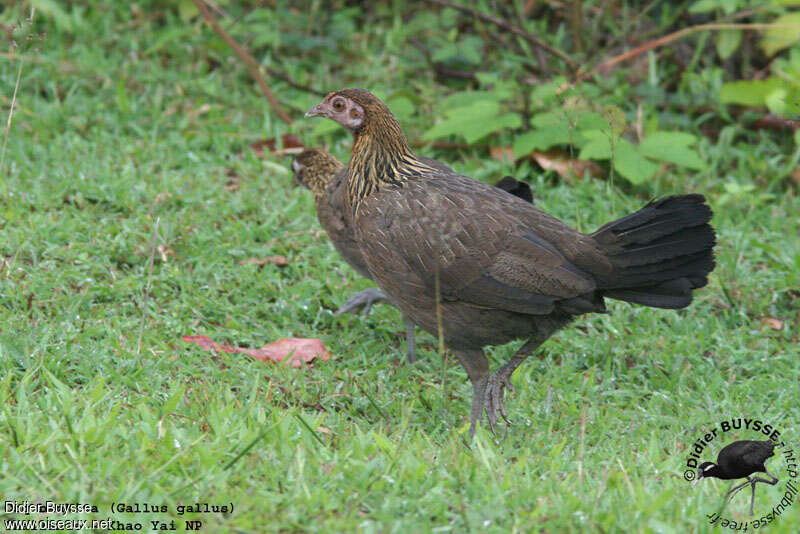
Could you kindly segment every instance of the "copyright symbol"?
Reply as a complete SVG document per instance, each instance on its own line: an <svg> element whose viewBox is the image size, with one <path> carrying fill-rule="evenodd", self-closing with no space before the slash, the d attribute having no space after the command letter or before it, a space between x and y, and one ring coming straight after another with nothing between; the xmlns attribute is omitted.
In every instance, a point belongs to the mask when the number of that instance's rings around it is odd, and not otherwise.
<svg viewBox="0 0 800 534"><path fill-rule="evenodd" d="M683 476L686 481L691 481L695 479L696 475L695 471L690 469L688 469L684 471Z"/></svg>

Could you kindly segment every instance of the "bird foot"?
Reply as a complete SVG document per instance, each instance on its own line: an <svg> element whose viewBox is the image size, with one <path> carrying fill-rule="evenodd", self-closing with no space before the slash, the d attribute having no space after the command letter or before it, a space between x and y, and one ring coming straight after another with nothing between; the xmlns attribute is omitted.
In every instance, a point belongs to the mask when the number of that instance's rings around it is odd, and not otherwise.
<svg viewBox="0 0 800 534"><path fill-rule="evenodd" d="M344 305L337 310L333 315L340 315L346 313L357 313L360 309L362 316L367 316L373 304L380 302L385 302L389 300L383 292L376 288L368 288L353 295L346 301Z"/></svg>
<svg viewBox="0 0 800 534"><path fill-rule="evenodd" d="M507 416L503 401L504 389L507 389L514 394L515 390L509 379L510 375L504 372L500 369L489 377L485 392L484 401L484 409L486 410L490 428L494 434L494 426L497 421L497 412L499 411L501 416L510 427L512 423Z"/></svg>

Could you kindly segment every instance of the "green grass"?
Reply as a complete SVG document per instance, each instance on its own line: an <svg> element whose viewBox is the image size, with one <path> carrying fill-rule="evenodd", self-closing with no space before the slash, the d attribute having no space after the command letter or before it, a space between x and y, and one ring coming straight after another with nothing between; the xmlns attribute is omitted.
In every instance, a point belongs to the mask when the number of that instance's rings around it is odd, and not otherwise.
<svg viewBox="0 0 800 534"><path fill-rule="evenodd" d="M719 234L718 267L691 307L677 313L611 303L611 315L586 317L548 341L540 358L531 358L512 378L518 392L506 400L515 425L493 436L481 427L471 448L465 444L470 385L451 354L443 364L434 338L419 331L421 362L404 366L403 328L397 311L383 306L364 319L331 315L350 293L371 286L345 265L319 230L309 192L290 188L289 159L255 156L246 143L286 132L237 62L210 68L204 48L211 34L191 25L187 34L146 53L168 30L151 22L142 29L118 13L92 9L86 15L92 32L67 32L40 18L45 36L27 51L0 184L0 488L4 500L78 502L98 505L96 517L132 521L201 519L207 532L313 531L406 532L443 531L708 532L703 515L716 509L728 483L714 480L692 490L682 477L687 448L705 426L730 417L759 417L777 425L800 452L798 417L800 241L800 201L795 190L769 181L790 159L784 143L739 129L701 146L709 171L690 175L672 169L645 188L633 189L591 179L563 183L525 168L518 171L479 152L426 152L486 182L510 172L531 181L541 208L587 231L640 206L651 196L696 190L709 196ZM255 361L243 355L210 353L180 340L189 333L254 348L280 337L321 337L335 358L301 370ZM325 90L356 84L381 89L402 85L410 66L387 72L390 57L380 52L339 73L317 64L311 80ZM141 351L137 344L155 219L160 225ZM7 111L20 63L0 57L0 93ZM167 514L111 514L111 502L169 505ZM176 505L196 502L234 505L233 514L177 514ZM724 186L729 182L752 183L773 196L756 202L753 195L731 196ZM798 532L800 503L769 527L769 532ZM238 265L238 260L281 253L292 261L287 267ZM277 85L283 99L301 108L317 98ZM779 487L758 486L757 512L779 498ZM749 496L743 491L728 509L729 516L745 520ZM513 352L518 343L490 350L494 368ZM388 21L373 41L391 43L399 30ZM313 122L300 120L291 130L312 141ZM336 132L333 152L346 158L346 136ZM771 329L762 318L782 320L781 330ZM410 130L427 120L420 109ZM426 94L443 94L431 81ZM239 189L224 187L235 176Z"/></svg>

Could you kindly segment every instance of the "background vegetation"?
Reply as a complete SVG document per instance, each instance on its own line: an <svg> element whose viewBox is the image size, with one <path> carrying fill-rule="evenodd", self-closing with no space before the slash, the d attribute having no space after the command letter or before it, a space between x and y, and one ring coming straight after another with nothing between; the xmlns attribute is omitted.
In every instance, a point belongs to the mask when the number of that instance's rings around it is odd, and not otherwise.
<svg viewBox="0 0 800 534"><path fill-rule="evenodd" d="M0 192L0 491L6 500L84 502L121 521L201 518L205 531L491 531L710 532L704 516L717 508L728 484L711 480L692 491L682 477L688 446L704 429L727 417L754 416L770 421L798 446L800 234L798 95L800 80L800 12L793 1L702 0L685 2L561 1L394 2L209 2L212 17L255 58L278 103L271 107L241 60L203 18L192 0L114 2L31 0L0 6L0 98L4 108ZM610 315L588 317L548 342L541 356L518 369L507 405L516 424L493 437L481 428L471 448L465 442L470 385L451 355L440 358L434 338L419 332L421 362L403 366L403 329L397 311L383 306L367 318L331 315L350 293L370 286L339 259L316 222L309 192L291 188L286 133L347 158L349 136L331 121L302 121L302 113L329 91L349 86L367 87L386 99L418 150L484 182L510 174L533 185L538 206L587 232L658 195L695 191L709 196L719 234L718 267L690 309L675 313L614 303ZM322 338L335 358L301 370L203 350L180 339L195 333L250 348L287 336ZM167 504L168 514L110 514L111 502ZM176 504L234 503L234 514L175 514ZM769 531L798 532L800 506L797 502ZM779 487L758 487L756 513L779 500ZM740 495L725 513L746 521L747 496ZM286 266L238 262L274 255L287 257ZM491 350L495 367L516 349L513 344Z"/></svg>

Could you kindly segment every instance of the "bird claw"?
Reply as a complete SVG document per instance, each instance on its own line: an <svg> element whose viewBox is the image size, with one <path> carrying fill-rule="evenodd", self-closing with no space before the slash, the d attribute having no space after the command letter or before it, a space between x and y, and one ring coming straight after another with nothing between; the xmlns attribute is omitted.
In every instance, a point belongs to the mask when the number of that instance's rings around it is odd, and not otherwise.
<svg viewBox="0 0 800 534"><path fill-rule="evenodd" d="M362 309L361 316L367 316L369 313L373 304L387 300L386 295L377 288L369 288L352 295L333 315L340 315L346 313L356 313L358 309Z"/></svg>
<svg viewBox="0 0 800 534"><path fill-rule="evenodd" d="M490 428L493 434L495 433L494 428L497 418L498 411L507 425L511 426L512 424L507 415L503 400L504 393L503 389L507 389L514 394L515 390L509 379L505 374L498 371L490 376L486 387L484 399L484 407L486 411Z"/></svg>

